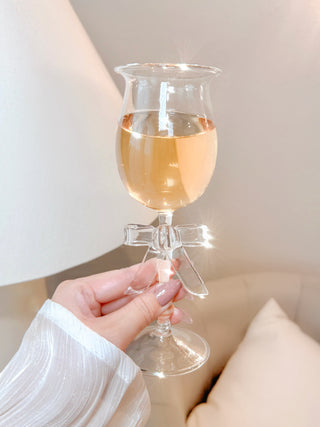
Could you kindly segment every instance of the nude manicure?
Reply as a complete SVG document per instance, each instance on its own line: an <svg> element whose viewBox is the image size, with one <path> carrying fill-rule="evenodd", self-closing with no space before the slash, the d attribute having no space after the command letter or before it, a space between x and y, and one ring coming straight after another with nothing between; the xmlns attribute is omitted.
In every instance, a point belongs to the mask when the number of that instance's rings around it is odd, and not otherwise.
<svg viewBox="0 0 320 427"><path fill-rule="evenodd" d="M181 286L181 284L180 280L176 279L177 280L171 280L166 283L162 284L156 285L154 291L156 297L160 305L163 306L167 305L176 295L179 291Z"/></svg>

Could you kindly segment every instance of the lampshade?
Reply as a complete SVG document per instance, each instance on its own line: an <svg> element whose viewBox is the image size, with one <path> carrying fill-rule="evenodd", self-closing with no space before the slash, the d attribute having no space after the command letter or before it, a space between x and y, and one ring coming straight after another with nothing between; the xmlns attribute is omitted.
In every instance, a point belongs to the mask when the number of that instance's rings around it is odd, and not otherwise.
<svg viewBox="0 0 320 427"><path fill-rule="evenodd" d="M115 155L115 134L121 103L120 95L72 8L67 0L11 0L0 2L0 92L1 96L0 161L0 286L49 275L97 257L122 244L124 225L129 222L150 222L155 214L132 200L122 186L118 173Z"/></svg>

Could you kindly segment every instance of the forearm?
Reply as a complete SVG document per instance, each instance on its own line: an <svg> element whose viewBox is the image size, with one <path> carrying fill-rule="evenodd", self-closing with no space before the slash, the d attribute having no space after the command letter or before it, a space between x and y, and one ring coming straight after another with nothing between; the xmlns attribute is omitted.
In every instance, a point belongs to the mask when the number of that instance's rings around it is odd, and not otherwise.
<svg viewBox="0 0 320 427"><path fill-rule="evenodd" d="M19 425L37 427L50 426L93 426L98 427L107 426L142 426L146 422L150 408L149 399L141 373L136 365L120 350L84 325L70 312L58 304L47 300L26 333L17 353L0 375L0 426Z"/></svg>

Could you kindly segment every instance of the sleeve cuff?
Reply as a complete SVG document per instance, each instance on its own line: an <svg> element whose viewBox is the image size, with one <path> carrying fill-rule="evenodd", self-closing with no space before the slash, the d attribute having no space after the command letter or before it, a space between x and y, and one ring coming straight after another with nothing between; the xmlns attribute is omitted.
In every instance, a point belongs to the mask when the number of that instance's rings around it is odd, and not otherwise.
<svg viewBox="0 0 320 427"><path fill-rule="evenodd" d="M129 384L136 376L141 369L134 363L132 359L116 346L88 327L77 318L74 314L64 307L57 303L47 299L37 314L38 316L42 316L49 320L62 330L74 340L100 360L105 362L108 366L113 367L121 365L121 369L119 371L120 376Z"/></svg>

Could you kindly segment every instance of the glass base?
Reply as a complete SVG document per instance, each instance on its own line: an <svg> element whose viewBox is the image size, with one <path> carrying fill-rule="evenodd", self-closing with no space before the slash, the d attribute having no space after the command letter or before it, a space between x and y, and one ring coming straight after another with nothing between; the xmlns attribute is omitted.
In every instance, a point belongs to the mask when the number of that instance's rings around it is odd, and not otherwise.
<svg viewBox="0 0 320 427"><path fill-rule="evenodd" d="M150 375L157 376L161 378L189 373L201 367L207 360L210 354L210 349L208 344L202 337L190 330L174 327L171 328L171 333L165 336L159 335L153 326L148 326L129 346L126 352L135 362L145 374Z"/></svg>

